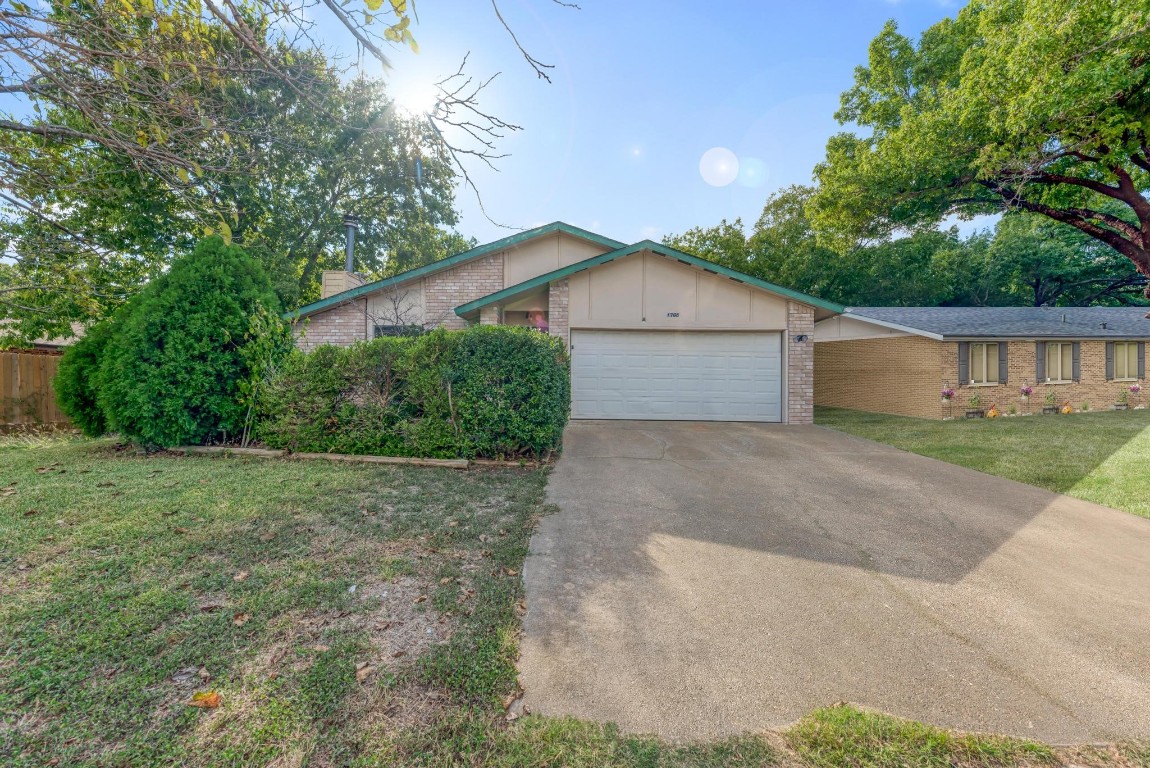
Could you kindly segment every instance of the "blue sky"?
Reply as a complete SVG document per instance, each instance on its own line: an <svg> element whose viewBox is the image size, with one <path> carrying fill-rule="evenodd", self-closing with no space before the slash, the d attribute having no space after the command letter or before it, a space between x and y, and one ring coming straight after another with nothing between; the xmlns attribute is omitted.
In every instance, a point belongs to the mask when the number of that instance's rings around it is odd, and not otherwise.
<svg viewBox="0 0 1150 768"><path fill-rule="evenodd" d="M482 102L492 111L524 128L501 143L510 156L498 161L498 173L472 166L490 218L519 229L559 219L623 240L653 238L739 217L750 227L771 190L808 181L830 135L840 129L833 117L841 92L851 85L854 66L865 63L868 43L891 17L911 36L959 9L955 4L921 1L850 0L843 2L657 2L653 0L580 0L581 10L563 8L547 0L500 0L502 12L530 53L554 66L551 85L537 79L500 26L488 2L429 0L416 5L421 20L415 31L422 52L394 51L393 68L386 76L401 99L454 68L470 50L470 71L480 75L502 72ZM459 190L460 232L486 242L510 233L485 219L470 191ZM708 185L700 171L702 155L712 148L727 148L739 159L741 175L725 186ZM721 164L707 169L722 177Z"/></svg>

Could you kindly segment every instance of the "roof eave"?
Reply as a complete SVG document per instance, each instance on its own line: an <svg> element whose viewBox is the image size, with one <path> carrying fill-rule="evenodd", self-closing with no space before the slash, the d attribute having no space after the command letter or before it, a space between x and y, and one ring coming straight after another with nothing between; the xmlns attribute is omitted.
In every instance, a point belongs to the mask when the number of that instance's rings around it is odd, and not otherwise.
<svg viewBox="0 0 1150 768"><path fill-rule="evenodd" d="M517 295L597 266L644 251L650 251L666 258L676 259L696 268L731 279L822 310L837 314L844 312L845 306L782 287L650 240L644 240L637 243L619 248L552 271L457 307L454 312L461 317L467 317L484 306L509 299Z"/></svg>
<svg viewBox="0 0 1150 768"><path fill-rule="evenodd" d="M286 320L299 319L346 303L375 292L457 266L468 261L512 248L539 237L561 233L612 249L623 247L622 242L558 221L485 244L394 276L362 285L305 305L283 315Z"/></svg>

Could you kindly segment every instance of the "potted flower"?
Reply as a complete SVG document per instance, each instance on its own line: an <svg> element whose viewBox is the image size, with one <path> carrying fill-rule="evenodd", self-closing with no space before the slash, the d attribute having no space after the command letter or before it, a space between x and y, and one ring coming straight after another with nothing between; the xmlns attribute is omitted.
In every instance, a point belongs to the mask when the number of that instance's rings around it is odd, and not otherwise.
<svg viewBox="0 0 1150 768"><path fill-rule="evenodd" d="M944 387L940 393L940 401L945 404L950 403L956 394L954 389L950 387Z"/></svg>
<svg viewBox="0 0 1150 768"><path fill-rule="evenodd" d="M1057 414L1059 410L1054 392L1048 389L1044 398L1044 405L1042 412L1044 415L1049 414Z"/></svg>
<svg viewBox="0 0 1150 768"><path fill-rule="evenodd" d="M1139 394L1142 390L1142 386L1136 382L1127 387L1130 394L1135 400L1137 402ZM1135 404L1135 409L1139 409L1144 408L1144 406Z"/></svg>
<svg viewBox="0 0 1150 768"><path fill-rule="evenodd" d="M1020 399L1024 402L1028 401L1030 397L1034 391L1033 387L1027 384L1022 386L1019 390L1020 394Z"/></svg>
<svg viewBox="0 0 1150 768"><path fill-rule="evenodd" d="M1111 407L1115 410L1127 410L1129 405L1129 397L1130 393L1126 387L1120 389L1117 396L1117 402Z"/></svg>
<svg viewBox="0 0 1150 768"><path fill-rule="evenodd" d="M981 396L977 393L972 393L968 400L968 407L965 413L966 419L983 418L986 412L981 409Z"/></svg>

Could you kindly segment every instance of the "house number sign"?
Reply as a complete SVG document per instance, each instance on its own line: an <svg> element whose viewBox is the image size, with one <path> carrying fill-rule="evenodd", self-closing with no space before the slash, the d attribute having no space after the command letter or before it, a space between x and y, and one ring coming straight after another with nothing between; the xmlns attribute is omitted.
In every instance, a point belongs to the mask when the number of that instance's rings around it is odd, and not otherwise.
<svg viewBox="0 0 1150 768"><path fill-rule="evenodd" d="M679 312L667 312L666 316L669 318L677 318L681 315L680 314Z"/></svg>

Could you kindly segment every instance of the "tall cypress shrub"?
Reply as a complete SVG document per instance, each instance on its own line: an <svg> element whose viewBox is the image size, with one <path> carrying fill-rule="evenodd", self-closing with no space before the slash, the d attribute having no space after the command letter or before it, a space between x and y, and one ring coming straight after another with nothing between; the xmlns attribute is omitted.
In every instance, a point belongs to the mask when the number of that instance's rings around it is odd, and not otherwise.
<svg viewBox="0 0 1150 768"><path fill-rule="evenodd" d="M238 383L249 374L241 352L252 314L260 304L278 313L279 302L263 269L238 246L228 245L219 236L202 240L193 253L174 262L168 272L148 285L119 325L103 353L97 378L97 400L108 420L108 426L137 443L160 447L204 443L240 434L245 410L239 400Z"/></svg>
<svg viewBox="0 0 1150 768"><path fill-rule="evenodd" d="M56 376L53 383L59 407L82 433L90 437L99 437L108 431L107 419L98 401L97 378L102 357L109 341L115 333L116 321L114 317L95 324L77 341L66 349L60 360Z"/></svg>

